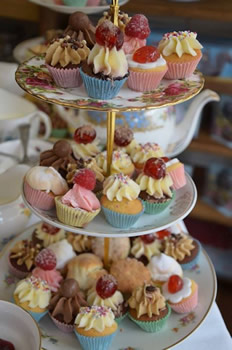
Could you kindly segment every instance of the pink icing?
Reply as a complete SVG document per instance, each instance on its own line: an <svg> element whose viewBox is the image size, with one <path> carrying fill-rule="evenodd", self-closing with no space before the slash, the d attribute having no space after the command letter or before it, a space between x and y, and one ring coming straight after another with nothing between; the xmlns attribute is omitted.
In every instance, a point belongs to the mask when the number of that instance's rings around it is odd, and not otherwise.
<svg viewBox="0 0 232 350"><path fill-rule="evenodd" d="M56 292L60 286L60 283L62 279L60 272L54 269L55 270L44 270L38 267L37 266L34 270L33 268L32 274L34 277L39 278L42 280L46 281L49 286L51 290L51 291Z"/></svg>
<svg viewBox="0 0 232 350"><path fill-rule="evenodd" d="M141 47L146 46L146 39L140 39L132 37L125 35L124 36L124 40L123 49L126 55L127 54L132 54L138 49Z"/></svg>
<svg viewBox="0 0 232 350"><path fill-rule="evenodd" d="M74 208L79 208L83 209L87 211L92 211L100 208L100 203L94 193L77 184L75 184L72 189L67 192L62 198L62 203L68 205L72 206Z"/></svg>

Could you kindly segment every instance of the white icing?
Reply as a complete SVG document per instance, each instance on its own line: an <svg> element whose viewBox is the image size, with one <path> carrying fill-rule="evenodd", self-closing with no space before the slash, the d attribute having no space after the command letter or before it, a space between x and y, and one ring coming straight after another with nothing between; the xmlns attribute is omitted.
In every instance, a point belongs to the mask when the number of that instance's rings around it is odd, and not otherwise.
<svg viewBox="0 0 232 350"><path fill-rule="evenodd" d="M133 55L127 55L127 59L129 67L132 68L148 69L152 69L158 67L167 65L166 64L166 62L164 58L160 55L160 56L155 62L143 63L139 63L133 60Z"/></svg>
<svg viewBox="0 0 232 350"><path fill-rule="evenodd" d="M167 281L170 276L175 274L176 275L183 276L183 272L181 267L179 263L173 258L165 254L161 253L160 255L151 257L151 260L147 266L151 274L152 279L155 281L159 281L163 282Z"/></svg>
<svg viewBox="0 0 232 350"><path fill-rule="evenodd" d="M192 282L189 278L185 277L184 279L183 277L183 286L181 290L175 293L170 293L168 289L168 282L165 283L162 287L162 292L166 300L167 300L172 303L178 303L185 298L186 298L191 295L192 289L191 290Z"/></svg>
<svg viewBox="0 0 232 350"><path fill-rule="evenodd" d="M60 241L49 245L49 249L51 249L54 253L56 255L57 263L56 267L57 269L61 269L65 266L67 262L73 258L75 256L76 256L75 252L74 252L71 244L65 239L64 239Z"/></svg>

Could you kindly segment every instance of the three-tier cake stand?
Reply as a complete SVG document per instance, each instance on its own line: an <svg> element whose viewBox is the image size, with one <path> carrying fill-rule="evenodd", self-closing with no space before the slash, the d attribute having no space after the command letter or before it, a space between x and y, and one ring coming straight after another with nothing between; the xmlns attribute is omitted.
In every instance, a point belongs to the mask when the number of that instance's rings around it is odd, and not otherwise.
<svg viewBox="0 0 232 350"><path fill-rule="evenodd" d="M48 74L43 57L34 57L19 66L16 75L16 80L20 87L30 94L49 103L58 104L70 108L75 108L107 112L107 167L109 176L112 158L116 112L129 111L137 111L145 109L154 109L181 103L190 99L196 95L203 89L204 79L201 73L197 71L190 77L184 80L172 81L163 80L157 89L153 91L142 93L129 90L125 85L114 99L105 101L88 98L83 86L75 89L62 89L56 86ZM156 341L156 350L168 349L185 339L200 325L208 313L215 298L216 286L214 269L207 255L204 251L199 264L193 271L189 271L185 274L196 280L200 287L200 305L195 312L191 313L184 318L179 315L172 313L168 326L158 334L147 334L141 331L133 324L129 320L125 320L122 324L120 333L113 344L112 349L117 350L125 349L148 350L154 349L154 341ZM190 176L186 173L187 184L181 189L176 192L176 196L171 205L162 213L154 216L144 214L132 228L124 230L112 227L105 221L103 214L99 214L93 221L84 228L79 228L62 224L57 218L55 210L43 211L32 207L23 196L25 202L32 212L43 220L55 226L77 234L99 237L104 237L104 260L105 266L109 266L109 237L129 237L142 235L162 230L183 219L190 213L196 202L197 195L196 188ZM65 342L67 350L78 349L76 341L71 335L60 334L47 320L42 320L42 327L51 332L54 338L58 338L62 349ZM117 25L119 8L117 0L113 0L111 6L112 20ZM49 344L49 341L45 341L47 350L59 349L59 345ZM207 283L213 289L207 294L202 286ZM173 83L177 89L174 95L172 89Z"/></svg>

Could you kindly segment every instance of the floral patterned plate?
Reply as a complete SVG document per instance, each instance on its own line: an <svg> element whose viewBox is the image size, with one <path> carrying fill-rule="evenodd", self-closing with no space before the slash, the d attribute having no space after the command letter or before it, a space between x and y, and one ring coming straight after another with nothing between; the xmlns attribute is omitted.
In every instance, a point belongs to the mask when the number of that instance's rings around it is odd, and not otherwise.
<svg viewBox="0 0 232 350"><path fill-rule="evenodd" d="M128 89L126 83L115 98L111 100L99 100L88 97L83 85L79 88L65 89L57 87L47 70L43 57L36 56L21 64L16 72L16 80L20 87L30 94L45 101L66 107L92 110L111 111L127 111L147 109L153 109L176 104L181 103L190 99L199 93L203 87L204 83L203 75L197 71L189 78L182 80L162 80L158 88L153 91L144 93L140 92L136 92Z"/></svg>
<svg viewBox="0 0 232 350"><path fill-rule="evenodd" d="M195 331L202 323L208 314L215 299L217 286L215 272L212 264L207 254L203 250L200 257L199 263L191 270L184 272L185 276L194 279L197 283L199 287L199 301L198 305L194 311L187 314L181 315L172 312L172 313L165 326L160 332L153 334L144 332L128 319L125 319L120 325L118 332L111 346L110 350L154 350L169 349L183 341ZM81 350L80 346L74 334L66 334L59 331L50 319L49 316L45 316L39 324L42 336L42 346L44 350ZM9 273L7 260L10 249L18 240L30 238L32 233L37 225L33 225L22 234L18 236L6 246L0 256L0 299L11 301L13 291L18 280Z"/></svg>
<svg viewBox="0 0 232 350"><path fill-rule="evenodd" d="M65 229L65 230L86 235L98 237L121 237L131 237L155 232L166 228L185 218L191 211L196 203L197 193L195 185L190 176L186 172L186 177L187 181L186 185L177 191L176 190L175 196L170 205L160 214L154 215L143 214L139 219L134 226L128 229L120 229L110 226L106 221L102 212L95 217L93 221L88 224L86 228L78 228L61 223L57 218L55 209L49 211L45 211L34 208L28 203L23 194L22 195L25 203L34 214L42 220L49 223L54 226Z"/></svg>

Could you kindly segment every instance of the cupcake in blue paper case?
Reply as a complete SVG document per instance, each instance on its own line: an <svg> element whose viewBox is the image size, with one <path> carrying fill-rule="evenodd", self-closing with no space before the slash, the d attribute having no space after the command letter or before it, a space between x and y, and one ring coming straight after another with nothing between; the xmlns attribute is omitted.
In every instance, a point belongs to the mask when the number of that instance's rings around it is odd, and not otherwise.
<svg viewBox="0 0 232 350"><path fill-rule="evenodd" d="M119 228L128 228L134 225L141 215L143 214L144 210L142 202L138 197L140 192L140 186L127 176L126 176L121 173L109 176L104 182L103 185L103 195L101 198L101 203L103 212L107 221L111 226Z"/></svg>
<svg viewBox="0 0 232 350"><path fill-rule="evenodd" d="M46 282L38 278L32 276L18 282L15 289L13 297L15 303L31 314L32 318L33 317L38 323L42 317L47 313L48 307L51 297L51 290Z"/></svg>
<svg viewBox="0 0 232 350"><path fill-rule="evenodd" d="M171 311L170 306L166 302L165 297L161 293L160 288L156 287L152 284L145 283L143 286L138 287L134 289L131 296L128 301L129 305L129 318L141 328L145 331L150 333L154 333L160 331L165 325L170 315Z"/></svg>
<svg viewBox="0 0 232 350"><path fill-rule="evenodd" d="M116 96L128 77L128 63L122 47L124 40L124 36L120 29L108 20L106 20L97 27L95 36L96 38L96 43L90 53L87 62L83 64L80 72L88 95L90 97L98 99L111 99Z"/></svg>
<svg viewBox="0 0 232 350"><path fill-rule="evenodd" d="M83 350L108 350L116 333L118 327L115 321L113 312L110 308L103 306L94 306L90 307L81 307L79 313L75 320L75 333L80 343Z"/></svg>
<svg viewBox="0 0 232 350"><path fill-rule="evenodd" d="M164 244L164 254L168 255L174 258L181 266L183 270L185 270L193 268L197 263L198 262L201 250L201 246L200 242L194 239L190 236L182 233L179 234L172 234L168 237L166 237L165 236L163 246Z"/></svg>
<svg viewBox="0 0 232 350"><path fill-rule="evenodd" d="M166 209L169 205L174 197L175 193L172 188L173 182L170 175L166 171L166 166L164 160L161 158L156 158L154 157L147 160L144 166L143 172L140 174L136 180L137 183L140 187L141 193L140 191L139 197L142 201L145 209L145 213L150 214L158 214Z"/></svg>

